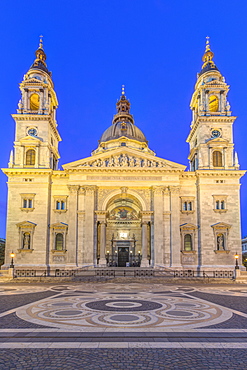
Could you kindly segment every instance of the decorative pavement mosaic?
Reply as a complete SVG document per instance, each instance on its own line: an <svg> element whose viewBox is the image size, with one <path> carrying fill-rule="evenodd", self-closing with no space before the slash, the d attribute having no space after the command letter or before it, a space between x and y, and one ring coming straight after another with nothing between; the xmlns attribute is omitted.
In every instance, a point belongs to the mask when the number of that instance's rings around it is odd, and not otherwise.
<svg viewBox="0 0 247 370"><path fill-rule="evenodd" d="M0 284L0 369L102 369L227 369L245 369L247 360L247 287L243 285L200 285L196 286L134 283L130 284L98 283L58 284L60 285L25 284Z"/></svg>

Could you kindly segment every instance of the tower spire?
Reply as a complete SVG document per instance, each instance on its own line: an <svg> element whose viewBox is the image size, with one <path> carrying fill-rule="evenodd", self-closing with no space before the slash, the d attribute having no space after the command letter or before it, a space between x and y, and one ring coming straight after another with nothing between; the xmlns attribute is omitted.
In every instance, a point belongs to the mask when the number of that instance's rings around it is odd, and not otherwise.
<svg viewBox="0 0 247 370"><path fill-rule="evenodd" d="M210 39L208 35L206 38L206 43L205 52L202 58L203 63L201 72L198 74L200 75L210 70L218 70L218 69L215 64L213 60L214 54L211 49L210 44Z"/></svg>
<svg viewBox="0 0 247 370"><path fill-rule="evenodd" d="M43 37L41 34L39 41L39 46L35 53L36 58L34 62L31 67L31 69L36 68L34 69L39 69L51 75L51 72L48 71L46 62L46 54L44 50L43 41Z"/></svg>
<svg viewBox="0 0 247 370"><path fill-rule="evenodd" d="M119 99L116 104L117 112L113 119L113 124L117 122L118 121L123 121L121 120L127 121L131 121L129 122L134 123L133 117L130 113L130 103L125 94L125 85L122 85L121 94L120 98Z"/></svg>

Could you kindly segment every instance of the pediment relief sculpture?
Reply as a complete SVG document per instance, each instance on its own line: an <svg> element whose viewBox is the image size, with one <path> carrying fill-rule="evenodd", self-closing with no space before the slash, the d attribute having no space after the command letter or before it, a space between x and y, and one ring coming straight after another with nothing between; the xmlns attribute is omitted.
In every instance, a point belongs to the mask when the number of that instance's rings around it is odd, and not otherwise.
<svg viewBox="0 0 247 370"><path fill-rule="evenodd" d="M152 160L150 159L131 156L124 154L120 154L122 155L117 155L106 158L91 160L83 163L78 167L130 167L155 168L159 168L172 167L165 162L166 161L155 160L157 159Z"/></svg>

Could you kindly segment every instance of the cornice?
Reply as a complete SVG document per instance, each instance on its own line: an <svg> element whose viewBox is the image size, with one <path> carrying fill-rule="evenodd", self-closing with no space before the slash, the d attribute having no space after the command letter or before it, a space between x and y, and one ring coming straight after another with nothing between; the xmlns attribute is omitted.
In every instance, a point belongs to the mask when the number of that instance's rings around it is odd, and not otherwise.
<svg viewBox="0 0 247 370"><path fill-rule="evenodd" d="M195 173L197 178L202 177L237 177L241 178L246 172L246 170L196 170Z"/></svg>
<svg viewBox="0 0 247 370"><path fill-rule="evenodd" d="M19 176L28 175L47 175L45 176L52 174L53 169L35 169L15 168L3 168L1 169L4 174L8 176L12 176L21 175Z"/></svg>
<svg viewBox="0 0 247 370"><path fill-rule="evenodd" d="M196 130L201 122L216 123L233 123L237 117L238 116L198 116L197 120L196 121L191 128L191 130L186 140L186 142L189 142L191 138L194 134Z"/></svg>
<svg viewBox="0 0 247 370"><path fill-rule="evenodd" d="M136 173L140 174L145 172L145 174L148 173L153 174L157 173L161 174L172 173L180 173L184 172L184 169L175 169L151 168L153 167L148 168L142 167L138 168L134 167L116 167L118 168L110 167L98 167L88 168L90 167L85 168L81 167L82 168L69 169L65 169L63 170L67 173L97 173L114 173L118 174L125 173Z"/></svg>
<svg viewBox="0 0 247 370"><path fill-rule="evenodd" d="M56 127L57 126L56 121L52 118L50 114L44 115L46 114L20 114L16 113L18 114L12 114L13 119L16 121L39 121L48 121L50 125L52 130L58 141L62 141L61 137L60 136Z"/></svg>

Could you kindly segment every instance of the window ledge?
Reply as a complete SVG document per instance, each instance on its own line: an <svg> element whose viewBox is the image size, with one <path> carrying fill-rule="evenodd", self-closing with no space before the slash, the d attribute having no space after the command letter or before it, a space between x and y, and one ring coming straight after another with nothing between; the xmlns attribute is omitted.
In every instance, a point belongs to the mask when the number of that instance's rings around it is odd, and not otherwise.
<svg viewBox="0 0 247 370"><path fill-rule="evenodd" d="M230 253L230 250L214 250L215 254L223 254L221 253L225 254L223 253L228 254Z"/></svg>
<svg viewBox="0 0 247 370"><path fill-rule="evenodd" d="M196 211L192 210L188 211L182 210L181 209L181 213L189 215L187 214L192 214Z"/></svg>
<svg viewBox="0 0 247 370"><path fill-rule="evenodd" d="M26 249L23 248L16 250L20 253L24 252L31 253L32 253L33 249Z"/></svg>
<svg viewBox="0 0 247 370"><path fill-rule="evenodd" d="M57 213L61 213L59 214L67 212L67 209L63 210L54 209L53 211Z"/></svg>
<svg viewBox="0 0 247 370"><path fill-rule="evenodd" d="M59 250L53 249L50 251L54 254L64 254L68 251L66 250Z"/></svg>
<svg viewBox="0 0 247 370"><path fill-rule="evenodd" d="M184 254L196 254L196 251L194 250L189 251L181 250L181 253Z"/></svg>
<svg viewBox="0 0 247 370"><path fill-rule="evenodd" d="M30 212L31 212L36 208L26 208L20 207L21 211Z"/></svg>
<svg viewBox="0 0 247 370"><path fill-rule="evenodd" d="M214 212L217 213L225 213L229 210L225 209L214 209Z"/></svg>

